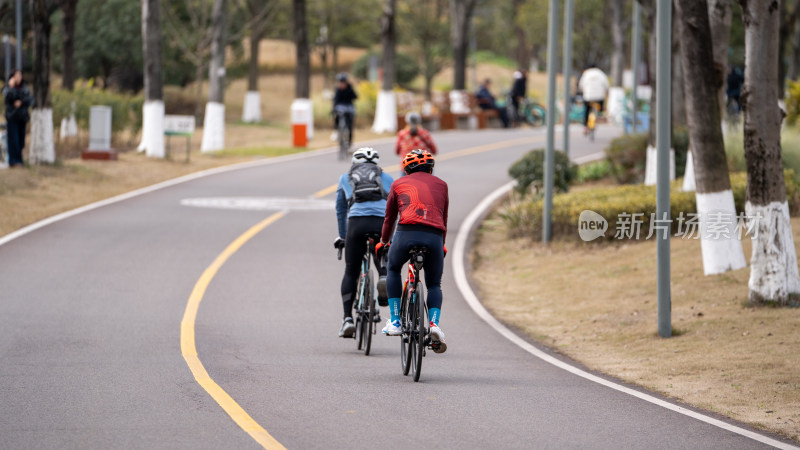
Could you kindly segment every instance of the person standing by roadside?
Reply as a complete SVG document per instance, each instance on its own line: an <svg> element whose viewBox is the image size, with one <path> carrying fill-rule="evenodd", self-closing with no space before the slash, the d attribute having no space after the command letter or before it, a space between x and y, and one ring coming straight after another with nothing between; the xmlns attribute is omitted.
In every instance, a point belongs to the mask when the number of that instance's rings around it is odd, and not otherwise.
<svg viewBox="0 0 800 450"><path fill-rule="evenodd" d="M9 167L22 166L23 164L22 152L25 145L26 126L29 119L29 113L28 109L33 103L33 98L23 79L21 71L15 70L8 79L3 91L2 90L6 108L5 113L7 124L7 145L9 156Z"/></svg>

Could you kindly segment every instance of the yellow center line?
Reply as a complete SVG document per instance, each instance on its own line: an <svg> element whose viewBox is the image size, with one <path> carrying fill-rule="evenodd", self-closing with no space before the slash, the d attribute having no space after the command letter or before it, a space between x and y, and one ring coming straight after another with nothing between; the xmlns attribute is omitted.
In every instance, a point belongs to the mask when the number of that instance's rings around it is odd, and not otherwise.
<svg viewBox="0 0 800 450"><path fill-rule="evenodd" d="M181 352L195 379L211 396L235 422L240 427L246 432L259 444L266 449L283 449L286 448L276 440L262 427L225 391L212 379L198 357L195 341L195 322L199 307L208 286L213 278L226 261L248 241L266 227L285 216L286 212L277 212L252 227L230 244L205 270L197 282L189 298L181 324L181 332L180 336Z"/></svg>
<svg viewBox="0 0 800 450"><path fill-rule="evenodd" d="M195 341L195 324L199 306L211 281L228 259L257 234L286 215L286 212L281 211L271 215L246 231L227 246L205 270L195 285L188 300L181 324L180 338L181 352L196 381L217 402L236 424L246 432L259 444L266 449L285 449L285 447L274 438L245 411L234 399L211 378L198 356ZM439 156L440 161L499 149L519 144L535 142L535 136L510 141L506 141L469 148ZM319 198L324 197L335 192L338 185L334 184L314 193L312 197ZM400 170L399 164L383 168L388 171Z"/></svg>
<svg viewBox="0 0 800 450"><path fill-rule="evenodd" d="M526 143L533 143L541 139L544 136L533 136L509 141L505 141L473 147L449 153L436 157L437 162L491 151ZM337 184L332 184L316 192L312 196L315 198L321 198L336 192ZM398 163L394 165L382 168L385 171L398 171L402 169Z"/></svg>

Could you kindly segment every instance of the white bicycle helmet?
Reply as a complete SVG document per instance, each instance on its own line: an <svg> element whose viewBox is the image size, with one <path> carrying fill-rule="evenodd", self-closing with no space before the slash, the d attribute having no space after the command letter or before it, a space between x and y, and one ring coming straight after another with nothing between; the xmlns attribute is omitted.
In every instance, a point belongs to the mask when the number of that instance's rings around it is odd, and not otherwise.
<svg viewBox="0 0 800 450"><path fill-rule="evenodd" d="M367 162L377 164L379 163L380 159L378 152L374 149L370 147L362 147L355 151L352 158L352 163L363 163Z"/></svg>

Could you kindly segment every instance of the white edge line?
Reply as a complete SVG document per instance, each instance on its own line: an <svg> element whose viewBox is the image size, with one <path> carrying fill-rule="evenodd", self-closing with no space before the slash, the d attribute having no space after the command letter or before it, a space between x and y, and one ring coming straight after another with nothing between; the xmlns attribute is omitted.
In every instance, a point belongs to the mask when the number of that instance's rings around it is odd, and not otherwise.
<svg viewBox="0 0 800 450"><path fill-rule="evenodd" d="M322 154L335 152L337 148L326 148L277 157L273 157L233 164L192 173L102 200L46 218L0 237L0 246L46 226L89 211L112 204L186 182L209 176L241 169L274 164L289 161L308 158ZM395 140L393 138L381 138L361 143L361 145L374 145Z"/></svg>
<svg viewBox="0 0 800 450"><path fill-rule="evenodd" d="M671 403L653 396L599 377L551 356L527 342L501 323L487 311L471 288L467 279L465 265L467 240L472 229L480 218L491 205L510 190L515 185L513 181L497 189L481 201L471 212L463 222L456 237L453 259L453 267L456 283L463 297L474 312L497 332L527 352L540 359L557 367L588 380L684 415L780 449L796 449L800 448L755 432L738 427L714 418Z"/></svg>

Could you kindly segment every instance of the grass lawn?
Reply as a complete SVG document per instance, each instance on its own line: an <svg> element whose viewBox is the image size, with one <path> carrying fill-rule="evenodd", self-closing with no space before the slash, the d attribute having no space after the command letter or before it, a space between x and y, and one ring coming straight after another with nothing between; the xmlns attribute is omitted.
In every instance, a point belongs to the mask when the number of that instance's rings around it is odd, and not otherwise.
<svg viewBox="0 0 800 450"><path fill-rule="evenodd" d="M495 316L536 340L594 369L677 399L798 440L800 433L800 308L753 307L747 304L749 268L709 277L703 275L700 241L672 239L672 319L676 337L665 339L657 337L656 296L656 241L619 244L593 244L570 242L555 242L548 247L525 239L509 239L503 223L494 216L482 223L472 257L475 278L485 305ZM800 217L792 220L795 244L800 243ZM745 254L749 257L752 248L747 238L744 242Z"/></svg>

